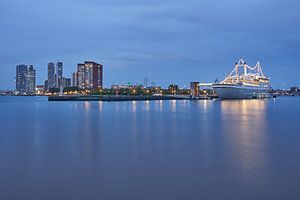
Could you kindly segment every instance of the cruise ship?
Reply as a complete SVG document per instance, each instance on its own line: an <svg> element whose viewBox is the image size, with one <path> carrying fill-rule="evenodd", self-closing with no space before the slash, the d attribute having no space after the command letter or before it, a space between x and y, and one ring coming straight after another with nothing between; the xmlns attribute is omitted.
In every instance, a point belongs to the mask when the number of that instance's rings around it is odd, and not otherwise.
<svg viewBox="0 0 300 200"><path fill-rule="evenodd" d="M263 73L261 66L259 62L253 67L249 67L243 59L240 59L235 65L234 69L223 81L219 83L213 84L213 89L217 96L222 99L240 99L263 98L269 98L270 96L269 92L270 88L270 79L266 77Z"/></svg>

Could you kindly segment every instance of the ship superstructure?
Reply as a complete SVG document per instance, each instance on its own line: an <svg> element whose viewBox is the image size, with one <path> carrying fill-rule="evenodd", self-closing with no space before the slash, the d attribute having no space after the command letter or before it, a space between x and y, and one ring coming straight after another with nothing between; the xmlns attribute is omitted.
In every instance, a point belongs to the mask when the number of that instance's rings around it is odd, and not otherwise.
<svg viewBox="0 0 300 200"><path fill-rule="evenodd" d="M265 76L262 70L260 63L258 61L254 67L250 67L243 59L240 59L235 65L234 69L221 83L215 84L214 83L213 88L218 97L225 99L234 99L257 98L264 98L269 97L270 83L270 79Z"/></svg>

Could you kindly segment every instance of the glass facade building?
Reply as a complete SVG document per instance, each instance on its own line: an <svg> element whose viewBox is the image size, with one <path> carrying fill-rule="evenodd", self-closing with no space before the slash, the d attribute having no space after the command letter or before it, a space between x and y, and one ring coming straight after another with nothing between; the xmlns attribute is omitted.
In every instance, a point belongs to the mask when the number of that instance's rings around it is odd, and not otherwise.
<svg viewBox="0 0 300 200"><path fill-rule="evenodd" d="M55 80L55 66L53 62L49 62L51 63L48 63L48 82L47 89L49 90L50 88L54 88L56 87Z"/></svg>
<svg viewBox="0 0 300 200"><path fill-rule="evenodd" d="M16 68L16 91L20 93L21 94L35 94L36 82L36 72L32 65L27 65L23 64L21 65L17 65Z"/></svg>

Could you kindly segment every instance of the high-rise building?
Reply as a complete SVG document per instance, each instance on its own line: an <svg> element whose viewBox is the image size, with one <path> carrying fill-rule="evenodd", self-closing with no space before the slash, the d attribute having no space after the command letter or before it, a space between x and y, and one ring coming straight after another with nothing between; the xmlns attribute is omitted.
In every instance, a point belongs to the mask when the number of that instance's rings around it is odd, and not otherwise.
<svg viewBox="0 0 300 200"><path fill-rule="evenodd" d="M91 89L102 88L103 86L103 65L91 61L87 61L83 64L78 64L77 67L77 84L80 89Z"/></svg>
<svg viewBox="0 0 300 200"><path fill-rule="evenodd" d="M45 92L49 91L49 85L48 80L45 80L44 85L44 90Z"/></svg>
<svg viewBox="0 0 300 200"><path fill-rule="evenodd" d="M58 88L60 89L62 85L63 77L63 62L58 61L57 63L52 62L48 63L48 91L51 88Z"/></svg>
<svg viewBox="0 0 300 200"><path fill-rule="evenodd" d="M81 89L84 89L85 85L85 65L83 64L78 64L77 67L77 87Z"/></svg>
<svg viewBox="0 0 300 200"><path fill-rule="evenodd" d="M103 88L103 65L92 62L93 68L93 88Z"/></svg>
<svg viewBox="0 0 300 200"><path fill-rule="evenodd" d="M16 68L16 91L20 93L26 93L27 79L28 73L27 75L28 71L28 66L23 64L21 65L17 65Z"/></svg>
<svg viewBox="0 0 300 200"><path fill-rule="evenodd" d="M78 86L77 81L78 83L77 72L74 72L72 75L72 87L77 87Z"/></svg>
<svg viewBox="0 0 300 200"><path fill-rule="evenodd" d="M35 70L32 65L27 65L21 64L23 65L17 65L16 68L16 91L22 94L35 94L36 80L36 74Z"/></svg>
<svg viewBox="0 0 300 200"><path fill-rule="evenodd" d="M87 62L85 62L85 78L84 76L85 81L85 85L84 87L88 89L93 88L93 80L94 76L93 74L94 68L93 63Z"/></svg>
<svg viewBox="0 0 300 200"><path fill-rule="evenodd" d="M56 86L57 88L61 88L63 79L63 62L58 61L56 64Z"/></svg>
<svg viewBox="0 0 300 200"><path fill-rule="evenodd" d="M63 89L67 87L71 87L71 78L67 78L63 77L62 80L62 87Z"/></svg>
<svg viewBox="0 0 300 200"><path fill-rule="evenodd" d="M36 89L36 72L34 68L33 69L33 65L30 65L28 69L28 73L27 86L27 93L34 94Z"/></svg>
<svg viewBox="0 0 300 200"><path fill-rule="evenodd" d="M53 62L50 62L48 65L48 81L47 90L51 89L49 88L54 88L56 87L55 80L55 66Z"/></svg>

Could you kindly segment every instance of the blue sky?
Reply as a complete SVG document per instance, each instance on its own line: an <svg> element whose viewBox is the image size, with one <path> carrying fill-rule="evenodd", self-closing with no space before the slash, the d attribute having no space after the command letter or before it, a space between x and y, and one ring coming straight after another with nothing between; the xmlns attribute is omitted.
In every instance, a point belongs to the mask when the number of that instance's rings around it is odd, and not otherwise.
<svg viewBox="0 0 300 200"><path fill-rule="evenodd" d="M37 83L42 84L47 75L47 63L58 59L64 62L64 76L71 77L71 73L76 70L76 64L88 60L93 60L104 65L104 83L107 88L113 83L123 84L129 81L133 83L143 83L144 77L148 77L149 81L165 87L172 83L188 87L190 81L211 82L218 78L223 80L225 73L231 71L235 62L242 56L251 65L255 65L256 61L260 60L265 74L271 78L273 86L282 88L300 84L300 64L298 60L300 56L300 2L296 0L254 0L250 1L230 0L225 1L217 0L146 0L13 0L0 0L0 24L1 28L0 43L0 89L14 89L15 66L22 63L34 65L37 71Z"/></svg>

